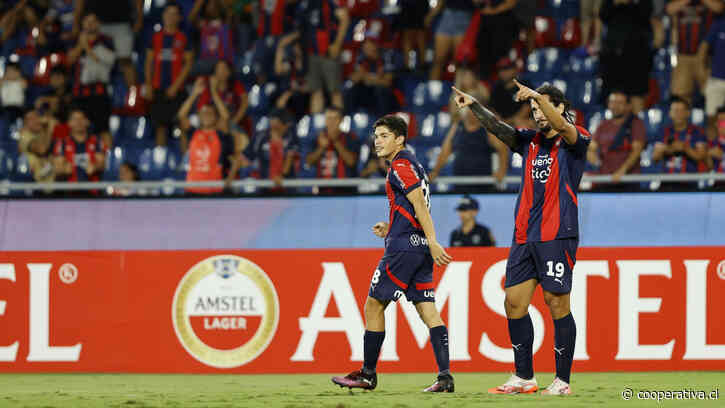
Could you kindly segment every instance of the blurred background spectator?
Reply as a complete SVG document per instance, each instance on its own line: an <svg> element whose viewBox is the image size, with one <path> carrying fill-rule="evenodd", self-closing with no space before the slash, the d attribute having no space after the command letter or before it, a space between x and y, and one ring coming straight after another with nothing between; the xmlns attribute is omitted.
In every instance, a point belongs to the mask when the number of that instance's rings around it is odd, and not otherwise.
<svg viewBox="0 0 725 408"><path fill-rule="evenodd" d="M708 67L707 60L709 60L710 76L707 80L704 92L705 94L705 108L710 126L714 125L713 121L717 109L725 104L725 18L721 18L713 24L705 39L701 44L699 54L702 67Z"/></svg>
<svg viewBox="0 0 725 408"><path fill-rule="evenodd" d="M690 105L686 100L680 97L672 97L669 114L672 124L665 127L660 137L655 144L652 158L656 161L663 160L666 172L673 173L696 173L702 170L706 159L706 139L702 128L690 123Z"/></svg>
<svg viewBox="0 0 725 408"><path fill-rule="evenodd" d="M91 123L83 110L75 109L70 112L68 123L70 131L69 136L56 141L53 149L55 174L57 179L74 182L99 181L105 165L106 155L108 148L97 134L89 134Z"/></svg>
<svg viewBox="0 0 725 408"><path fill-rule="evenodd" d="M619 182L622 176L629 173L639 173L640 156L647 142L646 128L643 121L633 114L629 97L623 91L615 91L609 94L608 107L612 114L612 118L602 122L594 133L589 148L587 156L589 163L599 168L599 174L611 174L615 182ZM636 186L624 185L618 188L633 190Z"/></svg>
<svg viewBox="0 0 725 408"><path fill-rule="evenodd" d="M22 115L25 102L25 94L28 84L26 79L22 75L20 68L17 64L9 64L5 69L4 74L0 80L0 98L4 115L7 120L13 122Z"/></svg>
<svg viewBox="0 0 725 408"><path fill-rule="evenodd" d="M54 181L55 175L52 161L50 155L51 151L52 133L56 121L52 117L48 111L43 112L41 111L31 110L26 113L24 119L24 125L20 133L19 149L20 153L27 156L29 166L32 174L33 180L40 182L49 182Z"/></svg>
<svg viewBox="0 0 725 408"><path fill-rule="evenodd" d="M450 233L450 242L449 246L454 247L491 247L497 245L492 233L489 228L478 223L476 219L479 211L479 204L477 200L468 195L464 195L460 200L456 208L458 214L461 221L461 225Z"/></svg>
<svg viewBox="0 0 725 408"><path fill-rule="evenodd" d="M247 147L244 152L244 167L253 165L258 170L260 178L273 180L276 185L275 191L281 191L281 183L284 178L293 177L295 172L294 165L299 159L299 141L294 131L294 118L290 112L278 108L269 113L269 128L257 134L252 142Z"/></svg>
<svg viewBox="0 0 725 408"><path fill-rule="evenodd" d="M359 140L355 134L343 132L340 128L344 114L341 109L335 106L329 106L325 112L325 128L317 135L317 146L306 158L306 165L316 168L317 178L346 178L357 177L357 163L360 146ZM339 192L356 191L355 188L340 188L336 189L322 189L326 192Z"/></svg>

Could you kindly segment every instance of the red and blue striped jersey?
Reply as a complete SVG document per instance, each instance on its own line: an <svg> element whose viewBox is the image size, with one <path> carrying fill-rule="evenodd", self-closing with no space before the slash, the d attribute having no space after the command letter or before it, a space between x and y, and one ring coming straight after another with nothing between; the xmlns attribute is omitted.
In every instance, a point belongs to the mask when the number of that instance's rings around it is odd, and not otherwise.
<svg viewBox="0 0 725 408"><path fill-rule="evenodd" d="M521 186L515 209L515 222L514 241L519 244L530 242L543 242L579 236L577 191L584 170L587 149L591 139L589 131L577 125L577 141L570 145L560 135L547 139L542 133L527 129L517 129L519 144L512 150L522 155L524 164Z"/></svg>
<svg viewBox="0 0 725 408"><path fill-rule="evenodd" d="M183 32L168 33L163 30L153 34L151 50L153 54L153 74L152 81L153 89L166 89L171 86L181 73L185 64L184 57L185 53L192 50L187 37Z"/></svg>
<svg viewBox="0 0 725 408"><path fill-rule="evenodd" d="M715 17L711 11L703 4L702 0L691 0L688 4L681 9L677 14L677 47L678 53L688 55L693 55L697 54L700 43L703 41Z"/></svg>
<svg viewBox="0 0 725 408"><path fill-rule="evenodd" d="M412 152L403 149L393 159L387 174L386 187L386 192L389 203L389 230L385 240L386 253L403 251L429 253L428 245L422 227L418 221L412 203L407 199L406 195L417 188L422 188L427 207L430 211L430 193L428 177L423 167Z"/></svg>
<svg viewBox="0 0 725 408"><path fill-rule="evenodd" d="M300 25L303 31L302 40L308 54L327 56L329 46L333 43L337 35L338 26L339 22L335 14L336 8L341 7L336 0L309 0L301 4L300 17Z"/></svg>
<svg viewBox="0 0 725 408"><path fill-rule="evenodd" d="M199 59L212 59L225 60L232 63L234 58L232 34L230 26L218 20L213 20L209 21L205 20L201 22L200 31L200 48Z"/></svg>

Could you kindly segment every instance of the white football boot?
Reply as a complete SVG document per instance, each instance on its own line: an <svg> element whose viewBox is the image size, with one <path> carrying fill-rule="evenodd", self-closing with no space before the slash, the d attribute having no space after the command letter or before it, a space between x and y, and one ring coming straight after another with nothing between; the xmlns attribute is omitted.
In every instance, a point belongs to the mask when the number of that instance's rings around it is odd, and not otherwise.
<svg viewBox="0 0 725 408"><path fill-rule="evenodd" d="M539 389L535 378L527 380L519 377L514 373L509 379L509 380L502 385L489 389L488 392L494 394L525 394L534 393Z"/></svg>
<svg viewBox="0 0 725 408"><path fill-rule="evenodd" d="M569 395L572 393L569 384L560 379L557 376L554 380L546 389L542 391L542 395Z"/></svg>

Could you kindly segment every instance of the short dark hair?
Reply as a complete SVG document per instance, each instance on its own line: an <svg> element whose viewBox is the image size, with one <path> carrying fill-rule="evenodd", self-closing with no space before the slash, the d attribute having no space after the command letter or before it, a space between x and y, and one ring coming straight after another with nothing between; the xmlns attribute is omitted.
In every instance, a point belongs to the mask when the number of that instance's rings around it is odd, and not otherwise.
<svg viewBox="0 0 725 408"><path fill-rule="evenodd" d="M544 83L543 85L539 86L536 90L539 94L544 95L548 95L551 103L556 107L563 105L564 108L563 115L566 120L573 123L572 113L570 112L571 104L560 89L553 85L548 83Z"/></svg>
<svg viewBox="0 0 725 408"><path fill-rule="evenodd" d="M721 107L717 109L715 117L716 115L717 117L717 115L725 113L725 105L721 106Z"/></svg>
<svg viewBox="0 0 725 408"><path fill-rule="evenodd" d="M380 118L374 123L373 127L373 131L380 126L384 126L388 128L396 137L403 136L407 140L407 133L408 125L403 118L395 114L389 114Z"/></svg>
<svg viewBox="0 0 725 408"><path fill-rule="evenodd" d="M619 94L624 95L627 102L630 102L630 95L626 92L623 90L619 89L615 89L611 91L609 95L610 96L614 94Z"/></svg>
<svg viewBox="0 0 725 408"><path fill-rule="evenodd" d="M170 7L175 7L180 12L182 12L182 9L180 4L179 4L175 1L170 1L164 6L162 12L164 12Z"/></svg>
<svg viewBox="0 0 725 408"><path fill-rule="evenodd" d="M670 99L670 106L676 103L680 103L684 104L687 110L690 110L691 108L690 104L688 100L678 95L673 95Z"/></svg>

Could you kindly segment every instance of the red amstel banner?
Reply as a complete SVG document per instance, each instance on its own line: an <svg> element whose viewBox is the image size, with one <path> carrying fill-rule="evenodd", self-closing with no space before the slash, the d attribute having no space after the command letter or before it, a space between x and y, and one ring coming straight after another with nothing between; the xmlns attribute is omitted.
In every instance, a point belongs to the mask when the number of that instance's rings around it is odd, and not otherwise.
<svg viewBox="0 0 725 408"><path fill-rule="evenodd" d="M382 250L323 250L4 252L0 259L0 372L125 372L252 373L345 372L360 366L363 357L364 303L370 281ZM574 274L572 308L578 329L574 371L677 370L722 370L725 358L725 247L675 248L580 248ZM436 302L449 329L451 361L453 371L511 371L513 358L503 309L506 249L451 249L455 262L435 270ZM383 372L436 371L427 328L419 320L412 304L402 299L386 310L386 334L379 370ZM535 369L554 371L553 323L539 290L530 310L535 329Z"/></svg>

